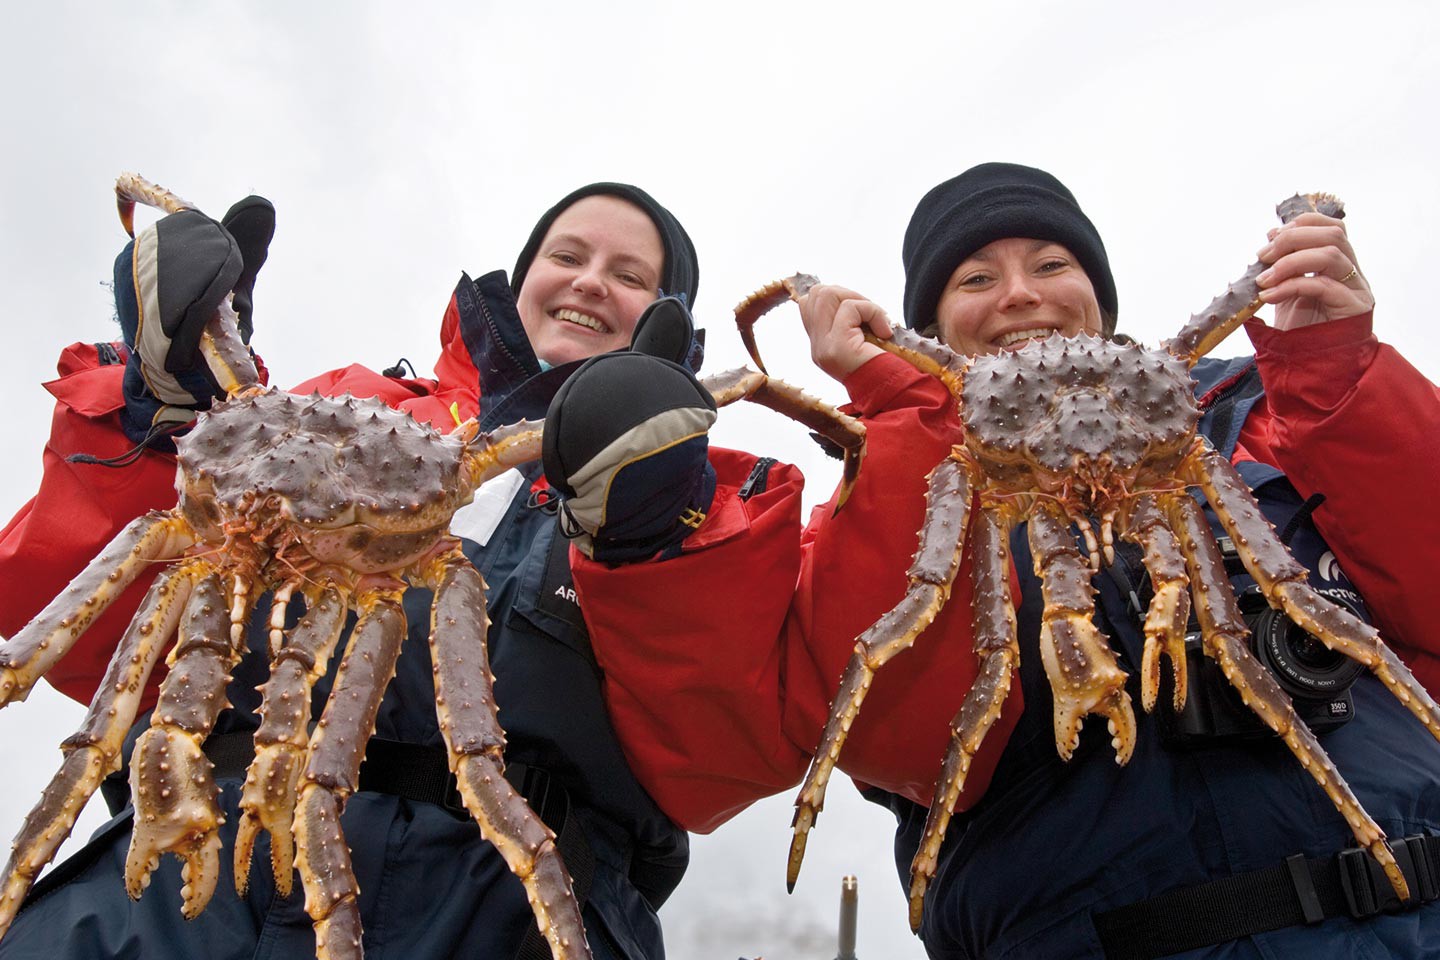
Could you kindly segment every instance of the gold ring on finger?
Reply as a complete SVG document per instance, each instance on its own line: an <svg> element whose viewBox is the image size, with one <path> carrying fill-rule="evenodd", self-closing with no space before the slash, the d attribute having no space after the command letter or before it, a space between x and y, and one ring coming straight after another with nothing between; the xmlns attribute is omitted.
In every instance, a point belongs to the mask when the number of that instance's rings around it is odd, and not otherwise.
<svg viewBox="0 0 1440 960"><path fill-rule="evenodd" d="M1343 277L1338 281L1342 284L1346 284L1358 275L1358 267L1352 265L1352 269Z"/></svg>

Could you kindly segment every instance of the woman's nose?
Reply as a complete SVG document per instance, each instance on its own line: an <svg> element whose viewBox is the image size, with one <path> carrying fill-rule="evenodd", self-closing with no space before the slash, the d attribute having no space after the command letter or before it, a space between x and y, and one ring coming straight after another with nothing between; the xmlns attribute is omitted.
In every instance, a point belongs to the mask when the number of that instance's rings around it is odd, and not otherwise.
<svg viewBox="0 0 1440 960"><path fill-rule="evenodd" d="M608 286L599 271L591 269L584 269L572 279L572 289L579 293L589 296L602 298L608 295Z"/></svg>
<svg viewBox="0 0 1440 960"><path fill-rule="evenodd" d="M1039 302L1040 297L1032 278L1023 272L1009 274L1001 280L1001 307L1032 305Z"/></svg>

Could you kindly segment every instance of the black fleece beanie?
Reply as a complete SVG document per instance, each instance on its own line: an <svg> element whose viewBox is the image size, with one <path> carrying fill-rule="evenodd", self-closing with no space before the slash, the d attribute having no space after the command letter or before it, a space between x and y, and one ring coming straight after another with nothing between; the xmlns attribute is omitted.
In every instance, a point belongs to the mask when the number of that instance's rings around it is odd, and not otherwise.
<svg viewBox="0 0 1440 960"><path fill-rule="evenodd" d="M1114 281L1101 237L1067 188L1048 172L1022 165L995 162L978 165L928 191L917 206L904 235L903 254L906 282L903 305L907 326L924 332L933 326L940 297L955 269L969 256L993 241L1009 238L1027 238L1061 243L1076 256L1091 282L1105 318L1105 336L1114 334L1118 305Z"/></svg>
<svg viewBox="0 0 1440 960"><path fill-rule="evenodd" d="M582 187L569 194L548 210L538 221L520 254L511 275L511 290L517 295L546 233L561 213L580 199L597 195L613 196L634 204L646 213L655 225L662 241L664 264L660 280L661 289L666 295L682 296L692 309L698 289L698 259L692 242L677 218L640 188L627 184L612 182L597 182Z"/></svg>

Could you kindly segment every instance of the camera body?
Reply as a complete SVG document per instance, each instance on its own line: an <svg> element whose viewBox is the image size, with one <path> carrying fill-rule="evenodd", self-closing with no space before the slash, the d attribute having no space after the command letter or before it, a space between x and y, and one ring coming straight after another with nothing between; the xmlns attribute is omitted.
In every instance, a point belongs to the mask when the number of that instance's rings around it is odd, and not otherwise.
<svg viewBox="0 0 1440 960"><path fill-rule="evenodd" d="M1331 649L1268 604L1259 587L1247 576L1237 576L1237 602L1251 634L1247 641L1251 650L1293 702L1297 714L1316 735L1323 734L1349 721L1355 709L1349 688L1366 667ZM1276 736L1243 702L1216 662L1204 655L1200 630L1192 615L1185 643L1187 683L1186 705L1183 711L1159 710L1162 738L1168 746L1184 748L1211 745L1218 741L1264 739ZM1359 597L1344 584L1314 588L1322 596L1364 620L1365 612ZM1243 574L1243 567L1229 538L1219 538L1228 573Z"/></svg>

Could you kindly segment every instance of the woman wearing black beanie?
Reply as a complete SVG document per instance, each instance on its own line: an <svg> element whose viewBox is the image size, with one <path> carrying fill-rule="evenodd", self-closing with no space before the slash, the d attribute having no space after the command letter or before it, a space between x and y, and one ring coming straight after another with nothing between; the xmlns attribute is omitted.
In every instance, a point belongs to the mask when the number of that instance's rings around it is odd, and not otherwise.
<svg viewBox="0 0 1440 960"><path fill-rule="evenodd" d="M1041 643L1045 598L1060 587L1040 584L1022 523L1010 536L1011 584L972 584L968 559L954 580L951 598L927 629L878 671L837 763L897 816L896 861L907 890L952 721L974 681L984 619L972 623L972 605L1011 594L1019 660L1006 705L970 766L924 899L919 935L934 958L1124 957L1431 956L1440 937L1440 904L1416 901L1401 912L1378 912L1366 900L1391 888L1367 853L1353 851L1348 825L1278 738L1260 725L1205 658L1190 659L1190 711L1176 720L1165 695L1154 713L1129 722L1129 703L1086 725L1069 762ZM1432 486L1440 461L1432 440L1440 421L1437 390L1371 333L1372 297L1340 220L1312 212L1271 233L1262 251L1261 298L1276 308L1272 321L1246 324L1257 357L1201 361L1193 370L1203 414L1199 429L1237 468L1320 592L1352 602L1435 688L1440 641L1411 597L1425 592L1440 546L1411 534L1386 505ZM864 329L889 337L891 324L877 305L842 287L818 287L801 306L816 363L843 383L869 432L866 465L843 510L816 509L792 613L787 678L787 734L818 736L856 638L902 599L925 508L928 474L964 441L952 397L939 381L862 339ZM987 162L937 186L920 201L904 237L905 323L968 355L1018 350L1037 337L1114 334L1118 300L1104 245L1072 193L1048 172L1013 164ZM1317 726L1349 718L1321 743L1399 855L1416 860L1410 889L1433 901L1437 887L1428 880L1440 849L1440 746L1368 672L1342 697L1300 703ZM1117 561L1093 578L1095 621L1116 653L1128 700L1138 701L1148 583L1134 547L1116 544ZM1134 756L1119 766L1110 740L1135 725ZM822 818L809 842L827 842ZM1253 583L1236 567L1237 591Z"/></svg>

